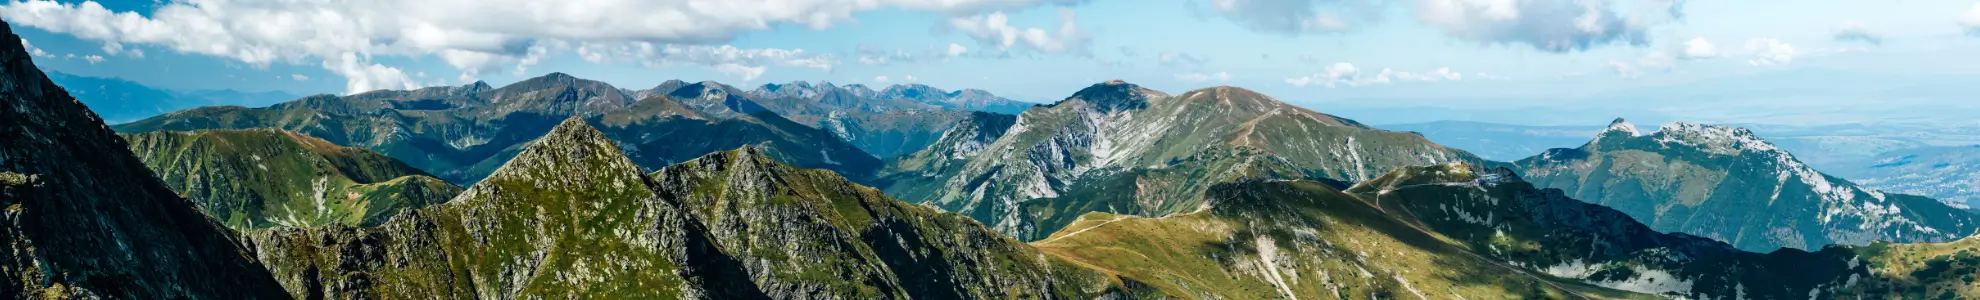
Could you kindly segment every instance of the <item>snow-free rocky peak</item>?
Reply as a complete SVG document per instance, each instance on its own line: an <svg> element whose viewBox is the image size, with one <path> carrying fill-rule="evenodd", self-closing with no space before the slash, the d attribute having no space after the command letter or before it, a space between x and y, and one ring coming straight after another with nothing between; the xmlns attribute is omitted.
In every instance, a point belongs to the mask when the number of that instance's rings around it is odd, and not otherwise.
<svg viewBox="0 0 1980 300"><path fill-rule="evenodd" d="M1137 110L1147 108L1150 104L1151 100L1168 97L1168 95L1159 91L1146 88L1120 80L1111 80L1082 89L1071 96L1055 105L1062 105L1076 101L1086 103L1103 113L1127 110Z"/></svg>
<svg viewBox="0 0 1980 300"><path fill-rule="evenodd" d="M543 137L532 142L529 147L483 181L517 180L522 181L558 181L595 179L609 181L636 179L641 169L625 156L612 140L580 118L573 117L562 122ZM485 188L478 184L470 190Z"/></svg>
<svg viewBox="0 0 1980 300"><path fill-rule="evenodd" d="M1616 118L1605 130L1605 132L1617 132L1626 133L1633 137L1634 136L1641 136L1642 134L1635 125L1622 118Z"/></svg>

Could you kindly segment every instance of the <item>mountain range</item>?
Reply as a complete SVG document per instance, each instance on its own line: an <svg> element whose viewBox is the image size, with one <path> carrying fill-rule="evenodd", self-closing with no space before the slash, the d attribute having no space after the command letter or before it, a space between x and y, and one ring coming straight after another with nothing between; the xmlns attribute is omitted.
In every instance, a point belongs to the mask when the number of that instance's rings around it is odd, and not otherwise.
<svg viewBox="0 0 1980 300"><path fill-rule="evenodd" d="M1513 163L1492 162L1411 133L1381 130L1234 87L1213 87L1172 95L1117 81L1096 84L1052 105L1030 108L1017 115L964 111L926 147L882 161L801 117L785 118L767 103L715 83L680 84L669 91L625 90L556 73L496 89L485 84L306 98L265 108L223 107L193 109L119 127L136 131L119 136L86 106L38 72L20 43L0 45L0 226L10 251L0 251L0 298L938 298L1354 298L1617 298L1950 298L1979 297L1980 242L1964 213L1928 198L1880 193L1825 175L1745 129L1676 122L1648 134L1619 119L1580 148L1556 149ZM426 176L439 163L473 184L459 190ZM434 192L366 191L362 186L411 180ZM1699 227L1692 220L1734 220L1754 221ZM1818 245L1815 237L1852 245Z"/></svg>
<svg viewBox="0 0 1980 300"><path fill-rule="evenodd" d="M1613 207L1666 232L1682 232L1725 241L1750 251L1769 251L1779 248L1815 249L1830 244L1863 245L1873 241L1933 242L1954 240L1980 230L1980 216L1924 197L1885 193L1816 171L1787 152L1742 128L1672 122L1651 133L1641 132L1631 123L1618 119L1594 140L1581 147L1557 149L1517 162L1519 173L1538 185L1566 190L1570 196Z"/></svg>
<svg viewBox="0 0 1980 300"><path fill-rule="evenodd" d="M773 155L801 166L832 168L846 174L870 174L879 164L878 160L824 131L798 124L772 113L760 112L712 117L664 94L635 100L632 94L604 83L554 73L498 88L479 83L455 87L438 87L409 91L377 91L347 96L317 95L260 109L234 106L195 108L118 126L118 130L129 133L170 130L273 128L298 132L337 144L374 150L458 184L479 181L565 118L582 117L598 125L624 144L635 161L647 168L658 168L707 153L747 145L762 145Z"/></svg>
<svg viewBox="0 0 1980 300"><path fill-rule="evenodd" d="M1461 161L1478 162L1483 160L1461 150L1442 147L1416 134L1378 130L1350 120L1291 105L1258 93L1235 87L1204 88L1173 96L1119 80L1090 86L1053 105L1031 108L1006 125L1000 118L978 117L954 129L934 146L890 162L880 181L889 193L911 202L928 203L975 218L1005 233L1027 240L1038 239L1082 214L1096 211L1148 216L1194 211L1202 207L1202 193L1216 183L1253 178L1320 178L1343 182L1364 181L1396 167Z"/></svg>
<svg viewBox="0 0 1980 300"><path fill-rule="evenodd" d="M206 106L235 105L259 107L297 98L297 96L280 91L250 92L231 90L210 90L176 91L155 88L127 80L116 78L82 76L52 71L48 71L47 76L110 123L123 123L190 108Z"/></svg>
<svg viewBox="0 0 1980 300"><path fill-rule="evenodd" d="M1970 162L1966 149L1980 144L1980 127L1895 123L1880 123L1875 125L1859 124L1801 126L1766 124L1727 124L1735 127L1746 128L1813 168L1875 189L1931 197L1955 206L1973 206L1972 200L1980 199L1980 190L1968 182L1980 182L1980 173L1965 171L1976 168L1976 162ZM1493 160L1517 160L1554 148L1571 148L1580 146L1604 130L1603 126L1539 126L1453 121L1382 125L1376 127L1392 130L1419 132L1439 143L1474 152Z"/></svg>

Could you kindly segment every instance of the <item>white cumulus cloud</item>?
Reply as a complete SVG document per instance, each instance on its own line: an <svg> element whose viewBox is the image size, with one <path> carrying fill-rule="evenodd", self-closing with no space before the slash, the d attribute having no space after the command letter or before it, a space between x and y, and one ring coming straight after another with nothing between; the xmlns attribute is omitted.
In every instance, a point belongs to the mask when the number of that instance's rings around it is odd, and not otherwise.
<svg viewBox="0 0 1980 300"><path fill-rule="evenodd" d="M1697 59L1717 57L1719 53L1716 46L1709 41L1701 37L1697 37L1685 42L1682 47L1678 52L1678 57L1686 59Z"/></svg>
<svg viewBox="0 0 1980 300"><path fill-rule="evenodd" d="M369 58L358 64L343 57L400 56L437 56L469 77L486 70L511 69L520 72L554 51L570 50L565 45L644 43L684 47L722 44L745 32L764 30L787 24L819 29L850 21L854 13L886 9L934 12L949 16L967 16L1046 5L1074 5L1085 0L680 0L658 1L587 0L319 0L297 1L237 0L193 0L164 2L147 14L129 11L112 11L93 1L63 3L50 0L18 0L0 4L0 17L17 26L33 27L104 44L106 52L141 57L131 46L150 45L178 52L219 56L254 65L321 62L327 68L368 65ZM725 62L704 67L753 74L764 66ZM349 87L393 86L389 82L351 76ZM1061 47L1071 44L1042 43L1038 46ZM341 75L365 72L332 72Z"/></svg>
<svg viewBox="0 0 1980 300"><path fill-rule="evenodd" d="M951 18L949 26L982 44L1000 51L1032 51L1044 53L1084 53L1090 45L1092 38L1077 27L1077 14L1068 8L1060 11L1060 21L1059 28L1052 30L1041 28L1028 28L1013 26L1008 16L1001 11L977 16Z"/></svg>
<svg viewBox="0 0 1980 300"><path fill-rule="evenodd" d="M301 74L291 74L289 77L294 80L299 81L306 81L310 79L308 76Z"/></svg>
<svg viewBox="0 0 1980 300"><path fill-rule="evenodd" d="M1650 26L1681 17L1682 0L1419 0L1416 11L1417 19L1445 31L1454 37L1492 44L1524 44L1543 51L1562 52L1581 50L1600 45L1614 43L1642 46L1649 43L1646 33Z"/></svg>
<svg viewBox="0 0 1980 300"><path fill-rule="evenodd" d="M1747 45L1747 50L1752 53L1752 58L1748 60L1748 64L1759 66L1784 65L1792 62L1799 53L1792 45L1774 38L1756 38L1748 41Z"/></svg>
<svg viewBox="0 0 1980 300"><path fill-rule="evenodd" d="M23 46L31 56L35 57L52 58L55 56L33 45L27 40L23 38L19 40Z"/></svg>
<svg viewBox="0 0 1980 300"><path fill-rule="evenodd" d="M93 65L104 61L105 57L97 55L88 55L83 57L84 60Z"/></svg>
<svg viewBox="0 0 1980 300"><path fill-rule="evenodd" d="M963 55L967 53L969 49L967 47L954 43L949 44L946 52L949 57L958 57Z"/></svg>
<svg viewBox="0 0 1980 300"><path fill-rule="evenodd" d="M880 83L884 83L892 81L891 80L888 76L882 75L880 76L876 76L872 81Z"/></svg>

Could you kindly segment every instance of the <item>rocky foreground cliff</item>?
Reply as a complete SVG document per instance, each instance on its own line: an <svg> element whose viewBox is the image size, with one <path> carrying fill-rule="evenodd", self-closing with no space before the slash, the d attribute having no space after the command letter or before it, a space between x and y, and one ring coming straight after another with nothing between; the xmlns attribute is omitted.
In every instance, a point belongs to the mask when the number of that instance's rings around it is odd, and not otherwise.
<svg viewBox="0 0 1980 300"><path fill-rule="evenodd" d="M286 293L232 232L158 181L99 117L41 74L11 28L0 22L0 205L6 208L0 220L0 298L226 299L237 298L283 298Z"/></svg>

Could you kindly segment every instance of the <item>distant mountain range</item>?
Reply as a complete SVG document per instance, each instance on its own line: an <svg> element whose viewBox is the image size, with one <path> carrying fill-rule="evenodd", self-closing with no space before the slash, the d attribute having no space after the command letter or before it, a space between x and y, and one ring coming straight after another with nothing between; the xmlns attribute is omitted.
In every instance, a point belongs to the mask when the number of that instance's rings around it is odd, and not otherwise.
<svg viewBox="0 0 1980 300"><path fill-rule="evenodd" d="M1594 140L1578 148L1556 149L1517 162L1519 173L1537 185L1566 190L1569 196L1613 207L1666 232L1682 232L1725 241L1746 250L1760 252L1782 248L1813 249L1832 244L1864 245L1874 241L1927 242L1949 241L1970 235L1980 228L1980 216L1924 197L1885 193L1825 174L1799 161L1794 155L1742 128L1680 123L1666 124L1654 132L1645 132L1619 118Z"/></svg>
<svg viewBox="0 0 1980 300"><path fill-rule="evenodd" d="M1813 168L1822 172L1854 181L1867 187L1886 191L1927 196L1958 206L1974 206L1980 197L1980 172L1965 171L1980 169L1980 162L1973 161L1969 149L1980 144L1980 127L1893 123L1872 125L1857 124L1849 125L1796 126L1757 124L1731 124L1750 130ZM1384 129L1419 132L1437 142L1473 152L1494 160L1514 160L1534 155L1548 148L1578 148L1602 130L1602 126L1532 126L1490 123L1446 121L1441 122L1384 125L1376 126Z"/></svg>
<svg viewBox="0 0 1980 300"><path fill-rule="evenodd" d="M0 30L0 101L0 231L9 251L0 251L0 298L439 298L886 299L1071 298L1636 299L1975 298L1980 239L1756 251L1696 235L1662 232L1667 214L1639 224L1631 206L1614 209L1570 198L1602 186L1602 196L1656 193L1684 196L1706 176L1741 182L1713 190L1746 196L1770 188L1781 207L1821 207L1825 232L1853 238L1869 227L1876 233L1932 234L1899 225L1940 226L1958 214L1930 207L1938 202L1871 193L1814 172L1744 129L1675 123L1649 135L1619 121L1583 148L1555 150L1515 165L1486 161L1410 133L1378 130L1233 87L1207 88L1172 96L1121 82L1100 83L1051 106L1032 108L1018 116L972 111L938 136L933 146L893 159L871 179L897 194L932 193L925 205L899 201L846 175L858 173L832 151L863 153L826 132L780 116L754 100L706 84L665 93L624 90L555 74L498 89L483 85L307 98L264 109L222 108L175 113L143 123L153 127L288 124L293 131L260 130L136 133L120 138L86 107L39 74L11 31ZM501 145L488 152L442 152L414 158L487 160L502 155L490 172L444 203L412 202L360 218L373 221L287 222L229 228L214 217L252 215L228 202L180 198L166 182L265 200L259 203L338 205L330 185L422 176L393 158L328 142L376 139L413 146ZM1713 205L1747 203L1758 198L1658 198L1646 200ZM1715 214L1774 213L1765 206L1712 207ZM1590 183L1567 192L1539 187L1528 181ZM1017 230L1030 244L999 233L1059 221L1067 227ZM289 210L286 219L324 220L318 210ZM652 168L682 152L734 144ZM378 147L397 157L428 147ZM1649 184L1661 176L1687 177L1683 184ZM1807 225L1806 215L1761 219ZM831 169L805 169L783 161L821 163ZM1527 179L1510 168L1553 172Z"/></svg>
<svg viewBox="0 0 1980 300"><path fill-rule="evenodd" d="M171 112L195 107L228 105L258 107L298 98L298 96L279 91L255 92L245 92L233 90L214 90L174 91L154 88L124 79L82 76L50 71L47 76L97 113L109 123L123 123L151 117Z"/></svg>

